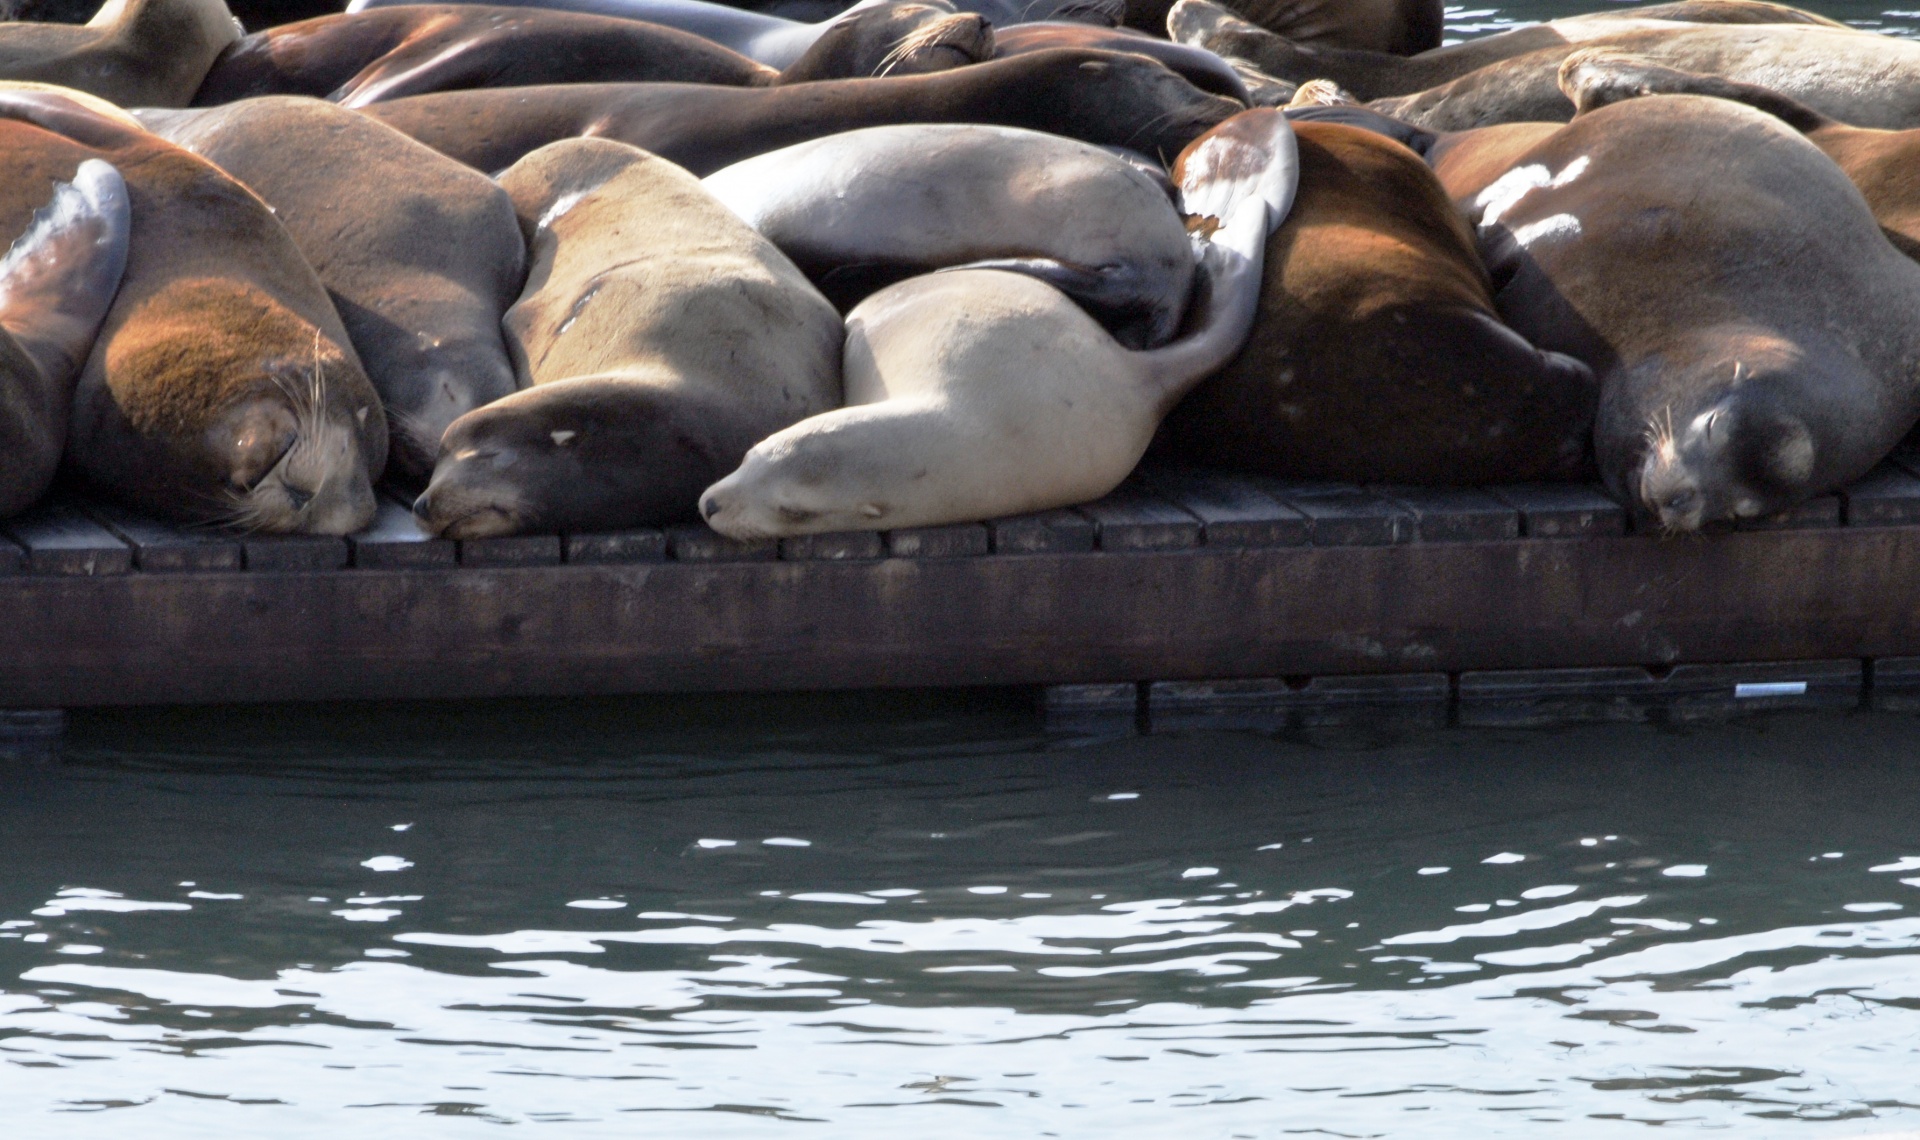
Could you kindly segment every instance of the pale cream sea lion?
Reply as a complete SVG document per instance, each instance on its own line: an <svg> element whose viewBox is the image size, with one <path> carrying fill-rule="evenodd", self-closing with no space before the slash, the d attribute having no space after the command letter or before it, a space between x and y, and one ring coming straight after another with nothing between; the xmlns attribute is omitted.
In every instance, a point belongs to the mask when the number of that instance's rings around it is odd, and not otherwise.
<svg viewBox="0 0 1920 1140"><path fill-rule="evenodd" d="M49 83L81 90L123 106L185 107L220 53L240 38L243 31L222 0L109 0L86 25L24 22L0 22L0 79Z"/></svg>
<svg viewBox="0 0 1920 1140"><path fill-rule="evenodd" d="M867 128L785 148L722 169L702 181L708 191L787 254L837 304L846 309L880 287L920 273L969 264L1028 273L1059 288L1100 318L1130 348L1166 342L1177 330L1191 283L1194 256L1183 224L1161 185L1127 162L1098 147L1039 132L981 125L925 124Z"/></svg>
<svg viewBox="0 0 1920 1140"><path fill-rule="evenodd" d="M252 99L209 110L145 113L160 134L219 165L265 199L324 284L395 428L392 455L399 474L424 481L433 468L442 433L458 416L514 392L518 386L499 321L524 284L525 250L512 202L493 181L367 117L319 100L284 96Z"/></svg>
<svg viewBox="0 0 1920 1140"><path fill-rule="evenodd" d="M0 458L0 518L32 506L52 482L64 446L75 378L91 351L94 338L119 285L127 258L130 213L124 181L112 166L95 158L81 162L71 182L56 183L50 201L30 215L25 229L0 261ZM16 180L0 197L0 227L12 231L31 186ZM0 137L9 157L40 142L44 132L3 124Z"/></svg>
<svg viewBox="0 0 1920 1140"><path fill-rule="evenodd" d="M939 525L1061 506L1097 498L1126 478L1146 448L1162 416L1194 385L1238 352L1254 321L1266 238L1290 205L1297 175L1293 133L1280 112L1257 109L1237 116L1192 144L1176 166L1185 211L1196 220L1208 288L1184 335L1161 349L1129 353L1061 292L1035 279L996 270L962 270L914 278L873 295L847 317L846 407L803 421L756 444L740 467L701 496L701 514L720 533L739 539Z"/></svg>
<svg viewBox="0 0 1920 1140"><path fill-rule="evenodd" d="M830 304L776 248L721 205L685 170L636 148L606 140L569 140L536 150L501 176L530 242L527 290L505 317L508 339L528 388L461 417L446 430L431 483L414 505L415 516L432 532L460 539L526 531L596 530L693 518L700 490L733 467L758 439L840 402L841 319Z"/></svg>

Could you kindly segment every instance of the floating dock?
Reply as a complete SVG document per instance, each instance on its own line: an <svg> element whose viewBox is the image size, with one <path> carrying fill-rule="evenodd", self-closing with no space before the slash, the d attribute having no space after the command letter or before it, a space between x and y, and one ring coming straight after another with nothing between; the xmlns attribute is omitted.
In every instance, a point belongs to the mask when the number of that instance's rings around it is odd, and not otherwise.
<svg viewBox="0 0 1920 1140"><path fill-rule="evenodd" d="M33 711L100 705L948 686L1039 686L1052 723L1093 728L1309 725L1400 710L1420 719L1493 724L1684 715L1731 707L1842 706L1920 698L1920 456L1902 452L1853 487L1729 533L1677 538L1631 532L1629 515L1593 487L1536 485L1437 490L1298 483L1148 467L1109 498L1077 508L960 526L737 544L701 526L454 542L423 537L399 501L384 501L375 526L351 538L250 536L175 528L106 504L61 498L0 525L0 707L23 732L47 730Z"/></svg>

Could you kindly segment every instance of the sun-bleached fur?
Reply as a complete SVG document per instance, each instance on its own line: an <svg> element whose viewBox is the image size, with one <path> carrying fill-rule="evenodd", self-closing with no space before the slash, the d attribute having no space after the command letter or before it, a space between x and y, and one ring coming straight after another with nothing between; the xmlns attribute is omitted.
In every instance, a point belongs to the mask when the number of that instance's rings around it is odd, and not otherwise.
<svg viewBox="0 0 1920 1140"><path fill-rule="evenodd" d="M263 202L212 164L116 118L94 115L80 102L41 90L0 90L0 130L6 131L10 168L20 188L69 179L88 157L110 161L125 178L132 220L125 274L76 385L66 447L66 464L102 490L145 509L187 521L243 521L265 530L345 533L364 525L374 512L371 485L386 461L385 419L321 283ZM315 413L328 421L327 440L307 438ZM321 411L316 413L313 382L318 375Z"/></svg>
<svg viewBox="0 0 1920 1140"><path fill-rule="evenodd" d="M414 509L428 530L462 538L520 531L599 529L666 522L693 516L700 489L734 466L755 440L840 402L840 319L830 304L777 249L718 203L687 171L637 149L607 140L570 140L537 150L501 176L529 241L530 261L526 290L504 319L509 342L527 389L459 418L446 432L432 481Z"/></svg>
<svg viewBox="0 0 1920 1140"><path fill-rule="evenodd" d="M1251 111L1230 120L1189 149L1183 192L1197 232L1209 289L1185 335L1159 350L1128 352L1061 292L1034 279L995 270L962 270L911 279L874 295L847 316L846 407L806 420L755 445L739 468L701 496L701 514L720 533L741 539L938 525L1070 504L1106 494L1132 470L1168 407L1237 350L1252 324L1266 236L1291 199L1296 170L1293 134L1278 111Z"/></svg>
<svg viewBox="0 0 1920 1140"><path fill-rule="evenodd" d="M45 82L82 90L124 107L149 106L178 107L187 104L220 53L240 38L242 29L221 0L108 0L87 25L14 22L0 23L0 79Z"/></svg>
<svg viewBox="0 0 1920 1140"><path fill-rule="evenodd" d="M706 189L794 260L843 309L880 287L917 273L973 263L1032 273L1080 300L1135 348L1162 343L1176 331L1192 281L1193 256L1184 226L1160 183L1106 150L1057 136L1012 128L957 124L868 127L789 147L727 167L702 181Z"/></svg>
<svg viewBox="0 0 1920 1140"><path fill-rule="evenodd" d="M1330 79L1365 100L1408 95L1455 81L1483 67L1541 51L1568 52L1583 43L1638 30L1673 31L1700 24L1810 26L1832 31L1847 31L1844 25L1791 7L1754 0L1693 0L1590 12L1419 52L1411 58L1381 50L1349 50L1332 44L1313 44L1281 28L1263 28L1211 0L1179 0L1167 14L1168 33L1174 40L1209 49L1244 64L1279 82L1300 83L1319 78Z"/></svg>
<svg viewBox="0 0 1920 1140"><path fill-rule="evenodd" d="M1332 123L1295 121L1301 164L1300 193L1286 221L1268 242L1259 318L1247 345L1230 364L1195 389L1167 419L1156 447L1178 461L1295 478L1435 485L1575 478L1587 474L1597 386L1588 367L1568 357L1540 352L1500 322L1473 237L1430 169L1410 150L1369 131Z"/></svg>
<svg viewBox="0 0 1920 1140"><path fill-rule="evenodd" d="M131 218L124 181L111 165L92 158L80 164L71 182L55 184L51 200L33 214L29 225L0 259L0 458L0 518L27 508L43 494L55 474L64 443L73 382L124 274Z"/></svg>
<svg viewBox="0 0 1920 1140"><path fill-rule="evenodd" d="M501 170L536 148L559 139L590 135L640 146L701 176L758 154L860 127L919 122L978 122L1044 131L1104 146L1124 147L1167 158L1242 107L1236 100L1207 94L1163 65L1144 56L1078 49L1052 49L930 74L747 88L678 84L578 84L437 93L375 104L364 111L429 146L485 172Z"/></svg>
<svg viewBox="0 0 1920 1140"><path fill-rule="evenodd" d="M1437 175L1478 229L1506 320L1536 344L1584 359L1602 380L1594 440L1600 472L1610 490L1665 530L1690 531L1712 523L1771 515L1857 478L1882 459L1920 417L1920 267L1889 245L1859 192L1829 158L1778 119L1730 101L1685 95L1630 100L1581 115L1565 126L1500 127L1445 137L1434 148Z"/></svg>
<svg viewBox="0 0 1920 1140"><path fill-rule="evenodd" d="M524 281L524 243L510 199L496 183L375 121L325 102L301 97L268 97L201 111L169 111L150 116L162 135L214 162L265 199L331 294L355 348L394 423L393 458L398 473L423 481L432 471L442 433L458 416L515 391L518 386L499 322Z"/></svg>

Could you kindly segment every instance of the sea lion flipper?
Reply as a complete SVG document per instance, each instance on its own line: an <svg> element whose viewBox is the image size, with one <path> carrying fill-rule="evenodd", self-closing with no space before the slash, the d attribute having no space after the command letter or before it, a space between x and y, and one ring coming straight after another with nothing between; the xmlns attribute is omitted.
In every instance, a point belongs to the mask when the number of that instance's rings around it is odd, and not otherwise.
<svg viewBox="0 0 1920 1140"><path fill-rule="evenodd" d="M1692 94L1720 98L1742 103L1780 118L1803 133L1834 124L1835 120L1793 99L1763 86L1672 68L1635 54L1604 47L1580 49L1566 57L1557 74L1558 87L1576 107L1576 114L1584 114L1624 100L1651 95Z"/></svg>
<svg viewBox="0 0 1920 1140"><path fill-rule="evenodd" d="M56 184L51 202L34 213L31 223L0 261L0 325L15 338L51 380L71 379L91 350L94 337L118 289L127 260L131 211L124 181L115 167L96 158L82 162L71 182Z"/></svg>
<svg viewBox="0 0 1920 1140"><path fill-rule="evenodd" d="M424 60L419 60L402 48L369 65L327 96L327 101L348 108L358 108L415 95L486 86L489 72L497 66L497 58L488 53L474 50L478 45L472 40L463 41Z"/></svg>
<svg viewBox="0 0 1920 1140"><path fill-rule="evenodd" d="M1127 261L1091 266L1049 258L1006 258L981 260L941 270L993 269L1022 274L1040 280L1066 294L1113 333L1115 339L1129 348L1140 349L1162 344L1177 332L1185 297L1168 297L1164 278L1147 272L1141 265Z"/></svg>

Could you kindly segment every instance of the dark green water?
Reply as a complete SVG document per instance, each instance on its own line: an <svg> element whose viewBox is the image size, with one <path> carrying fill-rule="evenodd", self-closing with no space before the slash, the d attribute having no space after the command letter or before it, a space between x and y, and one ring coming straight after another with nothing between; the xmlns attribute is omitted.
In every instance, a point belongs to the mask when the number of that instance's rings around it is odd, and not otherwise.
<svg viewBox="0 0 1920 1140"><path fill-rule="evenodd" d="M1749 1136L1913 1135L1920 1110L1920 719L1889 715L1792 716L1686 732L1627 726L1504 735L1452 730L1368 745L1229 734L1049 742L1018 696L965 695L101 713L78 717L62 764L8 770L0 814L0 1113L12 1137L440 1137L565 1121L564 1135L951 1137L1607 1136L1700 1129Z"/></svg>

